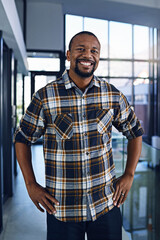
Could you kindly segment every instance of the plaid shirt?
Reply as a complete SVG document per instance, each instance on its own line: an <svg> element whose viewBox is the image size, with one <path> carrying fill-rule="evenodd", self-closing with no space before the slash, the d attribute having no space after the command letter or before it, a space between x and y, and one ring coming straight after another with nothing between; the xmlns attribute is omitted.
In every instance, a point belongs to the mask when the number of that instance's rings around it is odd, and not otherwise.
<svg viewBox="0 0 160 240"><path fill-rule="evenodd" d="M135 138L142 135L143 131L138 120L123 94L117 90L114 86L101 79L94 77L89 85L83 93L70 79L66 70L61 78L52 82L34 94L31 102L24 116L23 116L19 127L15 134L15 141L29 144L34 142L43 135L44 139L43 143L46 175L46 186L51 195L59 201L60 205L56 207L57 212L54 217L62 221L71 221L78 222L87 220L87 201L93 221L114 207L112 198L114 191L113 182L115 178L115 167L112 155L112 147L111 134L113 125L129 139Z"/></svg>

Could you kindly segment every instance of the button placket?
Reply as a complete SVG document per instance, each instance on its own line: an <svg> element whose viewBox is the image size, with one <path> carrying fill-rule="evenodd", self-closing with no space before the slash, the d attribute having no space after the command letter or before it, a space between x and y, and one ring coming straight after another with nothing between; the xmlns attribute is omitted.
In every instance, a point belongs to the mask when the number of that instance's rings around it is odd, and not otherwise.
<svg viewBox="0 0 160 240"><path fill-rule="evenodd" d="M88 145L87 142L88 144L87 137L88 135L85 128L84 129L84 124L83 126L85 119L86 121L86 113L84 112L85 106L85 101L84 97L85 98L83 94L81 101L82 105L81 104L82 108L82 123L83 139L84 155L84 163L83 174L86 178L86 194L90 194L90 190L88 190L88 177L90 176L90 172L88 168L88 160L90 153L87 151L89 150L86 151L87 148L88 150Z"/></svg>

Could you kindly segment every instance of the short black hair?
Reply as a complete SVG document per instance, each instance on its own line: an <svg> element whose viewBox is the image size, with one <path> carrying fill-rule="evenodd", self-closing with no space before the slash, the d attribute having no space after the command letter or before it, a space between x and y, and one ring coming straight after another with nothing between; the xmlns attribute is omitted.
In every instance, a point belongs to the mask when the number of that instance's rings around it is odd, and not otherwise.
<svg viewBox="0 0 160 240"><path fill-rule="evenodd" d="M69 43L69 51L71 51L72 44L75 37L81 35L85 34L88 35L94 36L97 40L100 46L100 43L96 35L91 32L87 31L82 31L74 35L71 39Z"/></svg>

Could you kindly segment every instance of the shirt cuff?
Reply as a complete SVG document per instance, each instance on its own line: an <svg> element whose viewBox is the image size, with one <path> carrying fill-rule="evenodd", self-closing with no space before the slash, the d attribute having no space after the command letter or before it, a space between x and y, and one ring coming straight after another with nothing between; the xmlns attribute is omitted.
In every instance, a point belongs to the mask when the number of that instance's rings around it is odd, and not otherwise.
<svg viewBox="0 0 160 240"><path fill-rule="evenodd" d="M15 143L18 142L23 143L29 146L31 146L31 142L26 139L21 133L20 131L17 131L14 136L13 142Z"/></svg>

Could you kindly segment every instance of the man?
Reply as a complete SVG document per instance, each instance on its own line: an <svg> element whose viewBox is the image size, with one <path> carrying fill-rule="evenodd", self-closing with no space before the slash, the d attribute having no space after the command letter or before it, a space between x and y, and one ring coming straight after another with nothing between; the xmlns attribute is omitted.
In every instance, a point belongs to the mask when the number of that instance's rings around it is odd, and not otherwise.
<svg viewBox="0 0 160 240"><path fill-rule="evenodd" d="M119 206L123 204L132 185L135 169L140 155L143 131L137 118L128 103L124 95L120 92L112 85L108 84L105 80L101 80L93 75L98 66L100 54L100 44L97 38L93 33L87 32L80 32L71 39L67 53L67 60L70 61L70 68L68 72L66 71L60 79L54 81L34 94L32 101L21 121L20 126L15 135L16 149L17 159L22 170L29 196L40 211L47 210L47 240L69 239L76 240L83 240L86 231L89 240L118 240L122 239L122 224ZM116 180L115 175L115 168L112 156L112 147L111 140L112 124L128 138L128 147L127 162L124 174L120 178ZM37 183L32 166L30 144L42 136L44 134L44 153L46 173L46 188L44 188Z"/></svg>

